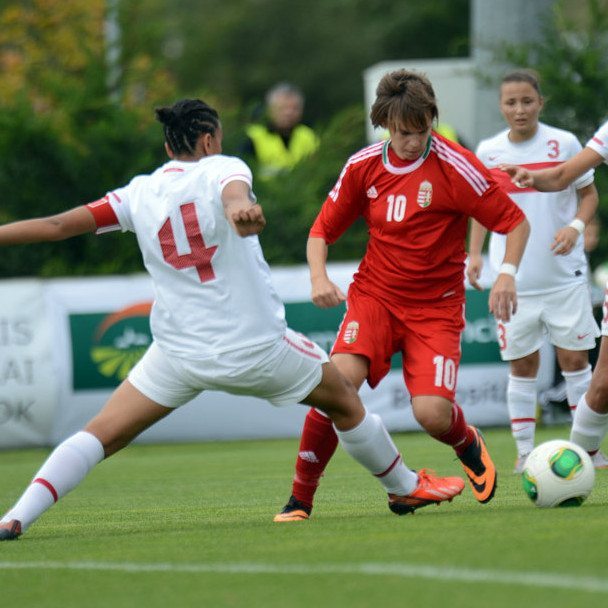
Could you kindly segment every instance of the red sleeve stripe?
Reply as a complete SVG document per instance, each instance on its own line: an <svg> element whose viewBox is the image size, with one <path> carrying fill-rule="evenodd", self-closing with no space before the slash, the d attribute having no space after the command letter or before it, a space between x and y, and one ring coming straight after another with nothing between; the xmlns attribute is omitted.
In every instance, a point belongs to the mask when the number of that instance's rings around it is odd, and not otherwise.
<svg viewBox="0 0 608 608"><path fill-rule="evenodd" d="M439 157L453 166L471 186L480 197L489 187L489 183L481 172L469 161L461 154L452 149L439 140L433 138L432 143L433 148Z"/></svg>
<svg viewBox="0 0 608 608"><path fill-rule="evenodd" d="M600 139L598 137L594 136L591 140L601 146L605 146L604 142Z"/></svg>
<svg viewBox="0 0 608 608"><path fill-rule="evenodd" d="M237 173L239 174L232 174L220 180L220 185L224 186L223 185L232 181L243 181L247 183L247 184L251 186L251 178L246 174Z"/></svg>
<svg viewBox="0 0 608 608"><path fill-rule="evenodd" d="M88 204L86 206L94 217L98 232L103 232L120 228L120 225L117 217L109 201L109 196L102 197L103 198Z"/></svg>

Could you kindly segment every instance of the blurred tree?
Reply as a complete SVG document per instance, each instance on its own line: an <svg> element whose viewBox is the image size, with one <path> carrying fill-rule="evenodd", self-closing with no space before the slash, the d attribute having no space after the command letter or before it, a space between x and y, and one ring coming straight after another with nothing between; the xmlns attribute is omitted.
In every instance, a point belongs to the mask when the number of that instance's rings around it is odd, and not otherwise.
<svg viewBox="0 0 608 608"><path fill-rule="evenodd" d="M141 54L132 58L124 77L122 104L115 104L106 87L106 75L104 28L105 8L103 0L82 3L77 0L32 0L28 2L5 2L0 15L0 186L4 194L0 212L0 221L6 222L25 217L50 214L102 196L107 189L126 182L135 173L148 170L164 156L157 126L150 107L156 95L173 87L169 79L164 79L152 60ZM7 249L0 260L0 276L78 274L142 269L136 244L123 240L119 249L111 236L107 239L76 239L70 243ZM158 81L164 82L163 87L150 87Z"/></svg>
<svg viewBox="0 0 608 608"><path fill-rule="evenodd" d="M26 102L38 113L52 115L55 123L61 122L67 136L84 111L94 109L108 102L105 28L107 13L106 0L88 0L85 4L79 0L31 0L27 2L6 2L0 16L0 106ZM137 110L149 107L175 94L175 88L169 72L163 68L164 62L151 54L139 51L130 54L127 61L121 53L121 67L120 98L125 107ZM128 2L131 11L125 17L127 21L136 7ZM141 117L151 121L149 110ZM140 30L146 31L143 25Z"/></svg>
<svg viewBox="0 0 608 608"><path fill-rule="evenodd" d="M221 0L165 0L166 27L163 40L157 40L182 91L197 90L203 87L222 92L222 108L237 105L250 112L261 103L267 89L278 81L287 80L297 83L307 95L306 118L311 122L327 121L337 111L362 99L362 71L376 62L397 59L468 56L469 0L430 0L426 2L396 2L392 0L234 0L227 2Z"/></svg>

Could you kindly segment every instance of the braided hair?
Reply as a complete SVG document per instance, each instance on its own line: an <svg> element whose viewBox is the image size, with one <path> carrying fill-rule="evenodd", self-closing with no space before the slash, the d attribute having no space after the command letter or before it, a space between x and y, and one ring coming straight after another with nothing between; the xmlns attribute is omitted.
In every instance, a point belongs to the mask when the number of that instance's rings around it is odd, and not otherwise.
<svg viewBox="0 0 608 608"><path fill-rule="evenodd" d="M165 140L175 155L186 154L191 155L195 153L196 143L200 135L206 133L214 135L220 124L218 112L199 99L185 99L177 102L172 106L161 107L155 110L156 118L163 126Z"/></svg>

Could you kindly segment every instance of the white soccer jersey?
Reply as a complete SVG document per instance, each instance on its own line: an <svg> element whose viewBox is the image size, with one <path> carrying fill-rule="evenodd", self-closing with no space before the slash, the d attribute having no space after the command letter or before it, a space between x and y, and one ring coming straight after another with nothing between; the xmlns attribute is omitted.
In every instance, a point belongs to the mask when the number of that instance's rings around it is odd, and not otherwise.
<svg viewBox="0 0 608 608"><path fill-rule="evenodd" d="M589 142L587 142L586 146L594 150L604 158L604 162L608 164L608 121L600 127Z"/></svg>
<svg viewBox="0 0 608 608"><path fill-rule="evenodd" d="M251 171L242 160L222 155L212 155L195 162L170 161L149 175L137 176L125 187L110 192L103 201L108 201L115 213L114 225L99 226L99 232L115 229L135 232L145 265L154 282L155 300L150 317L151 329L155 340L162 349L176 356L198 359L279 339L284 335L286 328L283 304L273 288L268 266L263 256L257 236L239 237L224 216L221 192L228 183L237 180L252 184Z"/></svg>
<svg viewBox="0 0 608 608"><path fill-rule="evenodd" d="M555 291L575 282L585 282L587 278L587 261L585 256L583 239L579 238L572 252L565 256L554 254L551 248L556 232L570 223L576 214L578 205L577 190L592 183L594 178L593 170L586 173L565 190L558 192L540 192L532 188L518 189L510 180L507 173L497 167L502 164L517 164L533 170L551 167L569 159L582 149L576 137L569 132L540 123L537 133L531 140L515 144L509 140L508 129L479 143L477 155L526 215L531 227L531 233L517 275L517 291L521 294L530 295ZM492 232L490 241L489 256L492 269L496 274L504 258L506 237Z"/></svg>

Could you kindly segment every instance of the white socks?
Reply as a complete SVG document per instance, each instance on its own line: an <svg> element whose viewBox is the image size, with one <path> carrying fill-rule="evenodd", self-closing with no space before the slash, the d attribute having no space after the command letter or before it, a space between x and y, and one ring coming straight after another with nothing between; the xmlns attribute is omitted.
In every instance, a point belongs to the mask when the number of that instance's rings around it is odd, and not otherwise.
<svg viewBox="0 0 608 608"><path fill-rule="evenodd" d="M87 432L81 431L70 437L63 442L54 450L34 477L32 482L14 506L3 517L0 522L7 522L13 519L19 520L24 531L39 517L58 500L79 484L96 464L104 458L104 451L101 442L93 435Z"/></svg>
<svg viewBox="0 0 608 608"><path fill-rule="evenodd" d="M562 372L566 385L567 398L570 409L573 414L581 398L588 388L591 381L592 373L591 365L588 365L585 369L572 372Z"/></svg>
<svg viewBox="0 0 608 608"><path fill-rule="evenodd" d="M536 378L526 378L509 375L507 391L507 403L511 424L512 435L516 444L519 457L529 454L534 447L536 420L537 394L536 387Z"/></svg>
<svg viewBox="0 0 608 608"><path fill-rule="evenodd" d="M592 410L587 403L585 393L581 398L574 413L574 417L571 431L570 440L579 445L592 454L598 451L602 441L608 430L608 414L601 414Z"/></svg>
<svg viewBox="0 0 608 608"><path fill-rule="evenodd" d="M381 419L378 415L366 412L366 416L358 426L348 431L336 431L340 442L346 451L357 461L377 477L388 493L404 496L413 493L418 483L418 478L416 473L405 466L397 449L389 435Z"/></svg>

